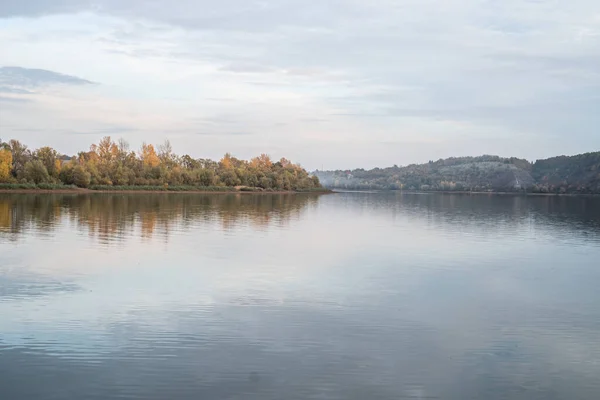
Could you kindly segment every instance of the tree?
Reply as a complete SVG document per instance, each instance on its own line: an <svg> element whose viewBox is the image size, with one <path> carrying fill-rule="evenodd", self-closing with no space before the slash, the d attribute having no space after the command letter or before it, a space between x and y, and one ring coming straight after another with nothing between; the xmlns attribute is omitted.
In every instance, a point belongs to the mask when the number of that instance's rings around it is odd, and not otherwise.
<svg viewBox="0 0 600 400"><path fill-rule="evenodd" d="M98 154L99 160L101 164L108 165L115 160L117 156L119 151L117 145L112 141L110 136L105 136L99 143L96 147L96 153Z"/></svg>
<svg viewBox="0 0 600 400"><path fill-rule="evenodd" d="M26 146L22 144L17 140L12 139L8 143L9 150L12 154L13 163L12 168L12 175L18 178L22 178L24 171L25 165L31 158L31 153Z"/></svg>
<svg viewBox="0 0 600 400"><path fill-rule="evenodd" d="M57 151L51 148L46 146L41 148L37 150L33 153L33 158L41 161L46 168L50 176L54 178L58 179L60 171L60 162L58 159L59 156Z"/></svg>
<svg viewBox="0 0 600 400"><path fill-rule="evenodd" d="M191 170L201 168L201 164L198 160L194 160L193 158L186 154L186 155L182 156L180 160L181 166L186 169Z"/></svg>
<svg viewBox="0 0 600 400"><path fill-rule="evenodd" d="M74 184L73 175L74 167L79 164L77 164L76 161L72 160L72 161L65 164L61 169L59 175L59 179L61 183L69 185L73 185Z"/></svg>
<svg viewBox="0 0 600 400"><path fill-rule="evenodd" d="M241 184L241 181L233 169L228 169L223 172L220 176L221 179L223 183L227 186L236 186Z"/></svg>
<svg viewBox="0 0 600 400"><path fill-rule="evenodd" d="M52 180L44 164L39 160L33 160L29 161L25 164L23 177L28 181L37 184L44 183L48 183L52 181Z"/></svg>
<svg viewBox="0 0 600 400"><path fill-rule="evenodd" d="M214 171L207 169L200 169L198 175L198 183L202 186L214 186L217 182L217 180Z"/></svg>
<svg viewBox="0 0 600 400"><path fill-rule="evenodd" d="M116 144L112 140L110 136L103 137L95 148L95 152L97 153L98 157L98 166L99 172L104 179L110 181L112 169L115 167L118 155L119 155L119 150Z"/></svg>
<svg viewBox="0 0 600 400"><path fill-rule="evenodd" d="M151 168L158 167L160 164L160 160L156 153L153 145L149 144L143 143L140 153L140 157L144 166Z"/></svg>
<svg viewBox="0 0 600 400"><path fill-rule="evenodd" d="M227 170L233 168L232 158L233 158L230 153L226 153L219 163L221 168L225 170Z"/></svg>
<svg viewBox="0 0 600 400"><path fill-rule="evenodd" d="M123 162L129 153L130 147L129 143L124 139L120 138L117 145L118 151L118 155L119 161Z"/></svg>
<svg viewBox="0 0 600 400"><path fill-rule="evenodd" d="M86 188L90 185L91 181L91 174L84 169L81 165L78 165L74 167L73 172L73 184L74 184L79 187Z"/></svg>
<svg viewBox="0 0 600 400"><path fill-rule="evenodd" d="M11 176L12 163L13 163L12 153L8 150L4 148L0 148L0 182L7 182L10 180Z"/></svg>
<svg viewBox="0 0 600 400"><path fill-rule="evenodd" d="M158 156L161 162L161 163L170 168L174 165L174 155L172 149L172 147L169 140L165 140L163 144L159 146L158 150Z"/></svg>
<svg viewBox="0 0 600 400"><path fill-rule="evenodd" d="M293 163L285 158L281 158L279 162L282 167L285 168L289 168L287 167L293 166Z"/></svg>
<svg viewBox="0 0 600 400"><path fill-rule="evenodd" d="M267 154L261 154L261 155L252 159L250 163L252 167L256 168L263 171L270 169L272 166L272 162L270 158Z"/></svg>
<svg viewBox="0 0 600 400"><path fill-rule="evenodd" d="M311 177L312 183L312 187L318 188L322 186L321 185L319 178L317 176L313 176Z"/></svg>
<svg viewBox="0 0 600 400"><path fill-rule="evenodd" d="M262 177L259 182L259 186L262 188L267 189L271 188L271 180L267 177Z"/></svg>

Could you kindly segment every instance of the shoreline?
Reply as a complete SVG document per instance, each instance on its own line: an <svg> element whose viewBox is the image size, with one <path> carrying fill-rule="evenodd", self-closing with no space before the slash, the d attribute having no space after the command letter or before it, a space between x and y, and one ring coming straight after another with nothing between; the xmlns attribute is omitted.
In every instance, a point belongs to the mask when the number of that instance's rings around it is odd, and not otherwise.
<svg viewBox="0 0 600 400"><path fill-rule="evenodd" d="M43 189L36 188L34 189L0 189L0 194L86 194L174 194L178 193L185 194L225 195L230 194L266 195L275 194L279 195L286 194L330 194L335 192L325 189L321 191L255 191L229 190L217 191L213 190L209 191L197 190L143 190L127 189L121 190L117 189L113 190L99 190L80 188L71 188Z"/></svg>
<svg viewBox="0 0 600 400"><path fill-rule="evenodd" d="M335 193L394 193L417 194L447 194L470 195L489 195L512 196L546 196L569 197L600 197L600 193L544 193L522 192L496 192L492 191L488 192L476 191L426 191L404 190L342 190L338 191L335 189L330 189Z"/></svg>
<svg viewBox="0 0 600 400"><path fill-rule="evenodd" d="M430 194L479 195L519 196L584 197L600 197L600 193L542 193L520 192L492 192L470 191L419 191L397 190L344 190L328 189L309 191L266 191L234 190L182 190L122 189L101 189L71 188L43 189L38 188L24 189L10 189L0 188L0 194L111 194L172 194L176 193L187 194L223 195L232 194L259 195L266 195L273 194L277 195L292 194L319 194L358 193L370 194L385 193L398 193L423 195Z"/></svg>

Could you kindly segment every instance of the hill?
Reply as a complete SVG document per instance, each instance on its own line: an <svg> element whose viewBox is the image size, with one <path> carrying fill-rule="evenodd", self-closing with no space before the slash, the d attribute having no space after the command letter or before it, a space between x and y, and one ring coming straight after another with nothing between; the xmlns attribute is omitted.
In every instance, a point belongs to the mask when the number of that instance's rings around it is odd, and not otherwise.
<svg viewBox="0 0 600 400"><path fill-rule="evenodd" d="M487 155L476 157L465 157L442 159L424 164L414 164L400 167L378 168L370 170L358 169L350 171L315 171L314 174L325 187L352 190L401 190L442 191L487 191L504 192L518 191L556 193L600 193L600 152L568 157L563 156L542 160L538 160L533 164L526 160L513 157L509 158Z"/></svg>
<svg viewBox="0 0 600 400"><path fill-rule="evenodd" d="M548 192L577 193L600 193L600 152L594 152L571 156L562 156L536 161L533 167L532 174L537 184L539 191Z"/></svg>

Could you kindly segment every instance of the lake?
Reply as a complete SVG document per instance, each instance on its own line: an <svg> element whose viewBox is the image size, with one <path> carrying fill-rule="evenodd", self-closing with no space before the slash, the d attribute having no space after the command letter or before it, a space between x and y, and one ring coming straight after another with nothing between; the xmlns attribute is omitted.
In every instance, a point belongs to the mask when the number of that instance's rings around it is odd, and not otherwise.
<svg viewBox="0 0 600 400"><path fill-rule="evenodd" d="M0 193L0 398L8 400L65 399L483 399L599 399L600 391L600 198L380 193L342 193L327 195L293 195L107 194L77 195Z"/></svg>

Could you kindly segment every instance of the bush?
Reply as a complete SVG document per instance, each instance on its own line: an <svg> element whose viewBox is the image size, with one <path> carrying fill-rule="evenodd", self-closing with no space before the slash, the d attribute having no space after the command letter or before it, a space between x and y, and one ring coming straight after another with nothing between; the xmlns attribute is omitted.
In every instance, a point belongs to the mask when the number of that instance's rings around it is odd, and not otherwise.
<svg viewBox="0 0 600 400"><path fill-rule="evenodd" d="M271 187L271 181L270 179L266 177L262 177L260 180L260 184L259 186L264 189L270 189Z"/></svg>
<svg viewBox="0 0 600 400"><path fill-rule="evenodd" d="M64 166L61 170L59 174L59 180L64 183L68 185L73 185L74 183L74 169L73 165L69 163Z"/></svg>
<svg viewBox="0 0 600 400"><path fill-rule="evenodd" d="M58 183L42 183L38 184L28 183L10 183L8 184L0 184L0 189L9 190L37 190L35 189L48 190L75 189L78 187L71 185L65 185Z"/></svg>
<svg viewBox="0 0 600 400"><path fill-rule="evenodd" d="M27 183L1 183L0 185L0 189L10 190L23 189L37 189L37 187L35 184Z"/></svg>
<svg viewBox="0 0 600 400"><path fill-rule="evenodd" d="M86 188L90 186L91 180L91 174L85 170L82 166L78 165L73 169L73 177L72 182L77 186L82 188Z"/></svg>
<svg viewBox="0 0 600 400"><path fill-rule="evenodd" d="M49 174L47 169L44 165L40 160L34 160L32 161L28 161L25 165L24 177L27 181L32 182L36 184L44 183L48 183L53 182Z"/></svg>

